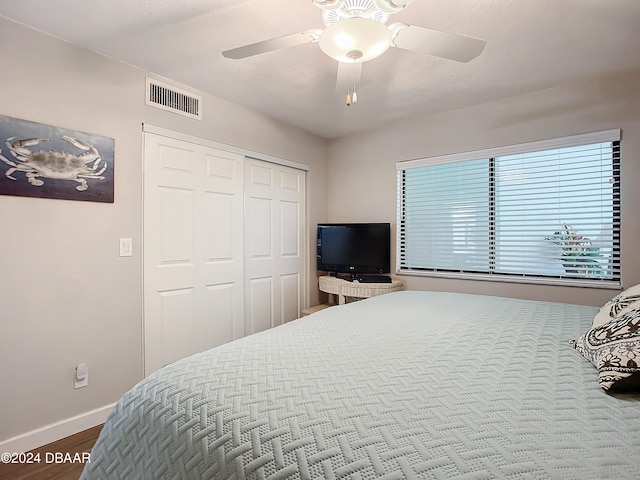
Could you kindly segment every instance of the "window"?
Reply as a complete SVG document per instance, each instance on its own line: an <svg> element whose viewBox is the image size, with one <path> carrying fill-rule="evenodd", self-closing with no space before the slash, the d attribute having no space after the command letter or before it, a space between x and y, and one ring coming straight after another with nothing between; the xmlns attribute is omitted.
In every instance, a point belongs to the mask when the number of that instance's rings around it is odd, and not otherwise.
<svg viewBox="0 0 640 480"><path fill-rule="evenodd" d="M604 132L433 158L398 162L398 194L397 267L399 273L473 277L541 283L557 283L614 287L620 285L620 214L619 129Z"/></svg>

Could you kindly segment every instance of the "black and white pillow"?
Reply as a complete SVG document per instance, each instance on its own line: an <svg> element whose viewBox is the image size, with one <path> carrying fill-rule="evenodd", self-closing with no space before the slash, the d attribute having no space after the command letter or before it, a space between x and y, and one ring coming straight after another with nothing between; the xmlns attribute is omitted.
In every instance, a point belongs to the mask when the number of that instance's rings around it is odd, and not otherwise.
<svg viewBox="0 0 640 480"><path fill-rule="evenodd" d="M598 311L593 320L592 327L596 327L606 323L635 307L640 307L640 283L627 289L610 300Z"/></svg>
<svg viewBox="0 0 640 480"><path fill-rule="evenodd" d="M640 391L640 304L630 310L626 309L618 316L603 324L593 327L577 340L573 340L569 343L597 368L599 372L599 384L606 391Z"/></svg>

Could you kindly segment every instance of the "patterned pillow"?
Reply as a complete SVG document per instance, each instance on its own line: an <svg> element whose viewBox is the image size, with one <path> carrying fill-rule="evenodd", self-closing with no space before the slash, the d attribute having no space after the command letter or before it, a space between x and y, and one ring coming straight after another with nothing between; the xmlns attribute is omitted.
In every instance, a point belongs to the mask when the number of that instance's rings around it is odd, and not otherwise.
<svg viewBox="0 0 640 480"><path fill-rule="evenodd" d="M593 327L578 339L570 342L571 346L577 350L599 370L599 384L605 390L612 391L640 391L640 305L636 305L636 308L626 311L617 317L604 324Z"/></svg>
<svg viewBox="0 0 640 480"><path fill-rule="evenodd" d="M635 307L640 307L640 283L627 289L610 300L601 308L595 316L591 327L596 327L604 324Z"/></svg>

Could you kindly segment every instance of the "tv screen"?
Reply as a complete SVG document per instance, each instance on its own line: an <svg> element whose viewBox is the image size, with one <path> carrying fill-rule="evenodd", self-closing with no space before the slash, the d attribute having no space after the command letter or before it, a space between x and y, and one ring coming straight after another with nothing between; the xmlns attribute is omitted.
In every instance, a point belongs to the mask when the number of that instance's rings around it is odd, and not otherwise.
<svg viewBox="0 0 640 480"><path fill-rule="evenodd" d="M317 228L317 270L333 273L370 274L390 273L390 223L336 223L334 224L319 224Z"/></svg>

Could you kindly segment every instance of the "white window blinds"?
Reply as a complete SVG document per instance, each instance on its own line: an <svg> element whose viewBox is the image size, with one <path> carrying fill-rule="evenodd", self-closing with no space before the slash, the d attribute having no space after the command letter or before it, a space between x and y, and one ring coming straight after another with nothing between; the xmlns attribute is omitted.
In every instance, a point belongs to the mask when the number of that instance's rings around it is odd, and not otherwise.
<svg viewBox="0 0 640 480"><path fill-rule="evenodd" d="M620 284L620 213L619 130L603 132L461 154L398 163L398 193L397 266L400 273L483 276L506 280L616 286Z"/></svg>

